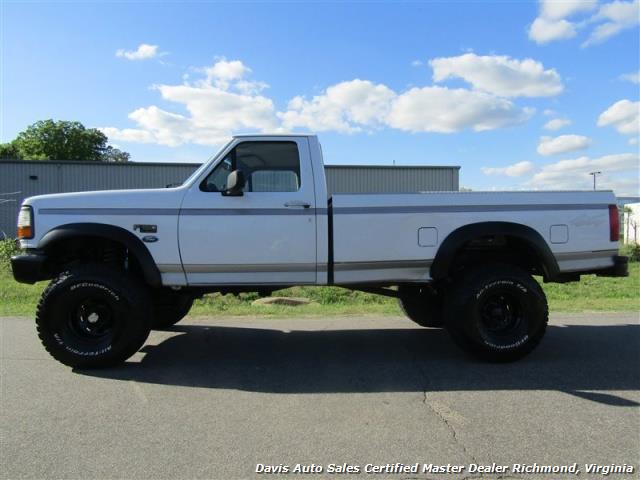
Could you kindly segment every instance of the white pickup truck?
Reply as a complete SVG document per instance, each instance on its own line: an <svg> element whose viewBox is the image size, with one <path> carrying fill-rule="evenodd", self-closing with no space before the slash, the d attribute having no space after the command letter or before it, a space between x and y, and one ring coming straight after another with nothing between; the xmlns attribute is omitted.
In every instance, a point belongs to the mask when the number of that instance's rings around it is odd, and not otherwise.
<svg viewBox="0 0 640 480"><path fill-rule="evenodd" d="M267 294L276 289L296 285L332 285L395 296L408 317L423 326L447 328L456 342L466 350L493 361L517 360L537 346L545 331L548 315L546 297L533 275L541 276L545 282L577 281L586 273L609 276L627 276L627 258L618 256L619 219L614 195L611 191L537 192L456 192L401 194L345 194L328 197L321 148L316 135L252 135L235 137L178 188L114 191L45 195L25 199L18 217L18 235L23 253L11 259L15 280L28 283L52 278L37 308L36 320L39 337L50 354L65 365L84 368L102 367L125 361L143 345L151 329L171 326L186 315L195 297L211 292L257 291Z"/></svg>

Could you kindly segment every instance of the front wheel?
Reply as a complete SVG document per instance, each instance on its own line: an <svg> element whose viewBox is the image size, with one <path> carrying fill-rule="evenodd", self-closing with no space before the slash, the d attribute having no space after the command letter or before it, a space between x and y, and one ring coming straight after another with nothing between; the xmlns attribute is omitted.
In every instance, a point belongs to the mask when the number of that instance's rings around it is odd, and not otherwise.
<svg viewBox="0 0 640 480"><path fill-rule="evenodd" d="M466 272L454 283L445 300L444 311L446 326L456 343L466 350L482 358L493 361L511 361L516 360L530 353L540 342L545 332L548 321L548 308L545 295L539 284L525 271L517 267L508 265L483 265Z"/></svg>
<svg viewBox="0 0 640 480"><path fill-rule="evenodd" d="M98 368L116 365L128 359L143 345L149 334L151 325L151 304L147 289L139 282L123 273L101 265L85 265L73 268L54 279L45 290L37 307L36 320L38 334L45 348L55 359L68 366L79 368Z"/></svg>

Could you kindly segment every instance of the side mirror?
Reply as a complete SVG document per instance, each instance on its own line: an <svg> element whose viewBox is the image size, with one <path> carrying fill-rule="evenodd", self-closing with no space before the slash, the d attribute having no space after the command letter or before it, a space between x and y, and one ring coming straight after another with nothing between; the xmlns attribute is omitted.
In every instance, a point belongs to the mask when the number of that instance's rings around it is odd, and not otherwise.
<svg viewBox="0 0 640 480"><path fill-rule="evenodd" d="M226 187L222 194L224 196L243 196L243 189L245 185L245 180L243 172L239 170L235 170L228 175L226 183Z"/></svg>

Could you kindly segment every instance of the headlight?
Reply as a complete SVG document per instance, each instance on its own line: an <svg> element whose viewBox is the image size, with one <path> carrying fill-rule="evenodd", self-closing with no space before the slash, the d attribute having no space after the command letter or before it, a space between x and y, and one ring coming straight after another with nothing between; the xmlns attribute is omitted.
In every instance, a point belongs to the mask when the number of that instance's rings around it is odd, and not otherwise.
<svg viewBox="0 0 640 480"><path fill-rule="evenodd" d="M30 239L34 237L35 231L33 219L33 211L32 207L27 205L21 207L18 217L17 226L17 235L18 239Z"/></svg>

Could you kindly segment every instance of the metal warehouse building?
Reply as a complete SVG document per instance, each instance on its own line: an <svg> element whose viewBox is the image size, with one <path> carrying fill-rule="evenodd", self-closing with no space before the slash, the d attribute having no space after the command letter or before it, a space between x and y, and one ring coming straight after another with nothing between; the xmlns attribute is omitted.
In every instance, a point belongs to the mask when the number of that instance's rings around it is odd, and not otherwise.
<svg viewBox="0 0 640 480"><path fill-rule="evenodd" d="M116 163L0 160L0 235L14 236L16 219L19 207L24 198L42 194L81 191L164 187L169 184L183 182L200 164L162 163ZM455 191L459 189L459 166L348 166L326 165L326 171L329 193L404 193L430 191Z"/></svg>

